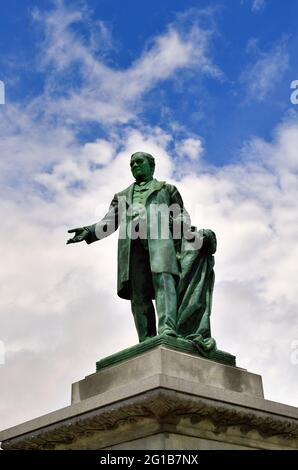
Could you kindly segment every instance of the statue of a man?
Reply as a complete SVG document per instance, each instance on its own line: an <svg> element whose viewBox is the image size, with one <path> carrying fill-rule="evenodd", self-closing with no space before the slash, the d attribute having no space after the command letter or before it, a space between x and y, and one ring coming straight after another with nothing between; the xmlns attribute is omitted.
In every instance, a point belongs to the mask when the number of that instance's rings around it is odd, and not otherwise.
<svg viewBox="0 0 298 470"><path fill-rule="evenodd" d="M209 321L213 283L213 259L211 255L215 250L213 232L207 231L199 233L190 225L190 219L180 194L175 186L154 179L155 161L152 155L142 152L132 154L130 165L135 182L114 196L107 214L97 223L90 226L72 229L67 232L76 234L66 243L76 243L85 240L88 244L106 237L119 228L118 259L118 296L131 301L131 308L140 342L158 334L172 336L194 337L198 337L202 340L208 340L206 344L210 345L210 326ZM192 239L202 239L198 248L189 248ZM193 297L202 293L205 300L197 299L199 307L194 306ZM155 299L158 322L157 329L152 299ZM197 277L191 281L187 277L190 272ZM179 305L183 305L183 315L179 310ZM197 264L198 254L200 252L200 262ZM196 307L201 311L196 316ZM200 330L200 324L204 326Z"/></svg>

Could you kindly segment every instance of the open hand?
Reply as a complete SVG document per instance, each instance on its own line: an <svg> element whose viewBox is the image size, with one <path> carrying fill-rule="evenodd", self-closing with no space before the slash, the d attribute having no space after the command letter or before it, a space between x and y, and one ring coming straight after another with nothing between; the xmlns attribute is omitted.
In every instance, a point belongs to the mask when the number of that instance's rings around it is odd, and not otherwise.
<svg viewBox="0 0 298 470"><path fill-rule="evenodd" d="M69 239L68 238L67 244L73 243L77 243L82 241L86 239L89 233L88 230L87 230L83 228L76 228L68 230L68 233L75 233L74 237Z"/></svg>

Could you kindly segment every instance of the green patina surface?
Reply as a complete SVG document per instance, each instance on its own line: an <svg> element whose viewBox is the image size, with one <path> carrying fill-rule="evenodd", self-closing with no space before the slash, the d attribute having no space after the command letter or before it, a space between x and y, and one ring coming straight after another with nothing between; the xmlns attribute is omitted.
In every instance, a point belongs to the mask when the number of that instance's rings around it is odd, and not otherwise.
<svg viewBox="0 0 298 470"><path fill-rule="evenodd" d="M152 338L100 360L96 364L96 371L99 371L103 369L120 363L162 345L178 351L190 354L224 364L234 366L236 365L236 360L235 356L223 351L217 349L213 350L207 355L199 350L195 345L188 341L181 338L177 338L165 336L156 336Z"/></svg>

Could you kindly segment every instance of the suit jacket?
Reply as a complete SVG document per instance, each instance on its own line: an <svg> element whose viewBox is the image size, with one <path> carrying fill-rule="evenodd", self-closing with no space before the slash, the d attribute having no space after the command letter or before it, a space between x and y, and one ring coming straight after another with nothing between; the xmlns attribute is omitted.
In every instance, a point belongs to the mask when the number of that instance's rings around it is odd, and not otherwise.
<svg viewBox="0 0 298 470"><path fill-rule="evenodd" d="M165 182L161 182L154 179L146 197L145 206L147 214L151 213L149 210L151 204L159 205L164 203L167 207L175 203L180 209L180 214L176 217L171 215L169 219L169 237L162 238L162 229L158 226L156 231L154 229L155 237L150 236L152 231L148 230L148 244L151 272L155 273L168 272L179 277L179 268L177 258L177 250L179 250L179 240L173 240L172 233L172 229L175 218L180 223L190 227L190 221L188 213L185 211L182 198L176 187ZM125 299L131 299L130 286L130 273L131 237L127 235L130 225L130 214L129 209L131 209L134 183L129 186L129 187L115 195L110 205L108 213L98 223L85 227L89 232L89 237L85 240L88 244L101 239L109 235L120 227L118 245L118 296ZM160 219L158 218L154 223L160 224Z"/></svg>

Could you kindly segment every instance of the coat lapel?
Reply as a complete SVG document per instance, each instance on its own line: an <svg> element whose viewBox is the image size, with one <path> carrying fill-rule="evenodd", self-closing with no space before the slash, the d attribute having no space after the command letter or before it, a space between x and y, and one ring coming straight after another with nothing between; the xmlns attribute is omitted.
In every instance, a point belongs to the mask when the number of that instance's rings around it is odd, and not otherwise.
<svg viewBox="0 0 298 470"><path fill-rule="evenodd" d="M127 208L132 204L133 192L134 183L131 184L131 185L124 190L119 193L118 194L119 197L125 197L126 207Z"/></svg>
<svg viewBox="0 0 298 470"><path fill-rule="evenodd" d="M154 192L159 190L164 186L165 182L161 182L156 180L157 179L153 179L150 190L148 192L146 197L145 204L146 205L148 200L150 197Z"/></svg>

